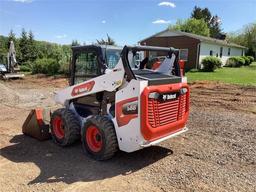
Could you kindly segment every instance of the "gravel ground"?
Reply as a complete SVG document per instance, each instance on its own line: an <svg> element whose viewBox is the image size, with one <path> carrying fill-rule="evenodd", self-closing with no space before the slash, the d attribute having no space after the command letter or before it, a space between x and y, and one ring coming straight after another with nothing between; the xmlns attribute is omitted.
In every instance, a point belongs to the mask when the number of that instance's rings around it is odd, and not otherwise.
<svg viewBox="0 0 256 192"><path fill-rule="evenodd" d="M68 84L64 79L59 79L30 76L23 80L0 82L0 164L0 191L80 191L216 191L256 191L256 88L206 82L198 82L191 85L191 115L188 123L189 131L182 135L164 142L157 146L148 148L129 154L120 151L112 160L104 162L97 162L85 156L82 151L80 143L66 148L60 148L50 141L40 142L32 138L21 135L21 126L31 108L38 107L56 108L52 98L53 92Z"/></svg>

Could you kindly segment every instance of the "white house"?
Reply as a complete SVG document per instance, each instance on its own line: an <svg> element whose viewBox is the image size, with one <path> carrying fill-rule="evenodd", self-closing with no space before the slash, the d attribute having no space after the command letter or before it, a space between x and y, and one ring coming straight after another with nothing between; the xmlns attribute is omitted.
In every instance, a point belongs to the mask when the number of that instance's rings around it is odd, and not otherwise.
<svg viewBox="0 0 256 192"><path fill-rule="evenodd" d="M223 65L225 65L228 58L232 56L243 56L245 52L246 47L232 43L226 41L198 35L193 34L184 32L176 31L171 30L167 29L147 38L138 42L142 45L169 47L174 47L180 49L180 59L186 60L186 70L194 68L201 68L201 62L204 57L209 56L215 56L221 59Z"/></svg>
<svg viewBox="0 0 256 192"><path fill-rule="evenodd" d="M224 45L220 43L215 43L204 41L203 40L200 44L200 50L199 59L199 63L201 63L202 59L210 55L211 56L215 56L220 58L222 62L222 65L225 65L229 57L234 56L244 56L245 50L246 48L241 46L227 43Z"/></svg>

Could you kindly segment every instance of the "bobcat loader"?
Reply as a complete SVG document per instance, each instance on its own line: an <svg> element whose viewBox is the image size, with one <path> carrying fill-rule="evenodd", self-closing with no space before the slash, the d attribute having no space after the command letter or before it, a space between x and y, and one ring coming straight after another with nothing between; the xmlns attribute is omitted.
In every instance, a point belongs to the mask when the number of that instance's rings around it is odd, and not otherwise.
<svg viewBox="0 0 256 192"><path fill-rule="evenodd" d="M145 46L125 46L121 49L116 47L107 46L90 45L88 46L77 46L72 48L73 56L70 68L71 70L70 86L57 92L55 96L55 101L64 107L59 109L50 114L50 130L53 141L59 145L64 147L72 144L81 139L83 148L86 154L97 160L105 160L110 158L119 150L127 152L132 152L158 143L183 133L187 131L186 124L189 113L189 88L187 84L187 80L181 72L179 64L179 50L173 48L169 48ZM23 125L23 133L31 135L31 129L38 127L42 130L39 134L48 126L44 124L42 110L34 110Z"/></svg>

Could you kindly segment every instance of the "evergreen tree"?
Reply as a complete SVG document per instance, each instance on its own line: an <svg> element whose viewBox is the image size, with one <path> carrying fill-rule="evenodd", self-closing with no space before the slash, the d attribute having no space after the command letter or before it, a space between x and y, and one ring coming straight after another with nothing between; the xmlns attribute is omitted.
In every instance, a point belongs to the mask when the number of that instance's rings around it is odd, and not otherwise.
<svg viewBox="0 0 256 192"><path fill-rule="evenodd" d="M0 35L0 63L2 63L6 64L7 62L7 57L8 47L7 49L8 45L8 38Z"/></svg>
<svg viewBox="0 0 256 192"><path fill-rule="evenodd" d="M216 15L212 17L209 23L210 32L210 36L214 38L221 39L225 39L226 37L227 36L223 33L222 32L221 26L221 22L220 18Z"/></svg>
<svg viewBox="0 0 256 192"><path fill-rule="evenodd" d="M18 61L22 64L28 61L29 61L29 44L28 40L27 33L23 27L21 34L21 37L19 42L20 54L20 59L19 57L20 61Z"/></svg>
<svg viewBox="0 0 256 192"><path fill-rule="evenodd" d="M200 7L195 6L191 14L191 18L200 19L205 19L203 20L207 23L209 23L211 19L212 18L211 13L208 8L201 9Z"/></svg>
<svg viewBox="0 0 256 192"><path fill-rule="evenodd" d="M111 38L107 33L107 39L106 40L102 39L100 40L96 40L98 44L103 45L115 45L115 42L113 38Z"/></svg>
<svg viewBox="0 0 256 192"><path fill-rule="evenodd" d="M226 36L223 32L222 34L221 24L221 20L217 15L213 16L212 15L208 8L205 8L203 9L199 7L195 6L191 14L191 18L198 19L198 20L203 19L207 24L210 30L210 37L220 39L225 39Z"/></svg>
<svg viewBox="0 0 256 192"><path fill-rule="evenodd" d="M81 44L76 40L72 40L71 46L79 46Z"/></svg>
<svg viewBox="0 0 256 192"><path fill-rule="evenodd" d="M29 61L33 62L34 61L37 59L37 51L35 43L34 36L32 31L29 31L28 38L28 43L29 53L28 51L29 55L28 53L29 59Z"/></svg>

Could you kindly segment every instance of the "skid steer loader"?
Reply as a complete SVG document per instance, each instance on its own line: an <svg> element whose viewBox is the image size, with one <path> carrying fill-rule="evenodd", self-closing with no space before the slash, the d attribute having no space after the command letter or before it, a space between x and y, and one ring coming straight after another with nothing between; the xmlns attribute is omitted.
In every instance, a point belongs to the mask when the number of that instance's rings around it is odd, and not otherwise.
<svg viewBox="0 0 256 192"><path fill-rule="evenodd" d="M86 154L97 160L105 160L110 158L119 150L127 152L132 152L158 143L187 131L186 124L189 113L189 89L186 78L181 74L181 70L179 66L179 50L173 48L169 48L145 46L124 46L123 49L111 47L91 45L89 46L77 46L72 48L73 56L71 64L71 69L70 86L62 90L58 91L55 95L55 101L64 107L51 113L50 121L50 129L53 141L61 146L68 146L81 139L83 148ZM25 134L29 123L29 119L23 126ZM41 125L43 116L39 115L41 119Z"/></svg>

